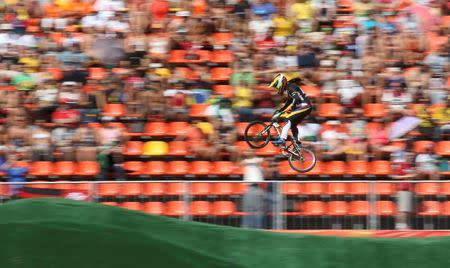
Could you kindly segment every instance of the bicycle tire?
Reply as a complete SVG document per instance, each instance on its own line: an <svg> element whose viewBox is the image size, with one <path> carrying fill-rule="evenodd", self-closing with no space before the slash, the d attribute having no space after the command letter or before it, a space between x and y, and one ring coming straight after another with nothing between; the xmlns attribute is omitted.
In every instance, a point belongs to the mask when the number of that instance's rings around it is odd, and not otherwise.
<svg viewBox="0 0 450 268"><path fill-rule="evenodd" d="M263 143L258 145L259 144L256 144L252 143L252 136L249 135L249 131L251 127L258 125L262 126L262 129L264 129L268 126L265 122L261 121L254 121L247 125L247 126L245 129L244 134L244 138L247 143L251 148L258 149L262 148L266 146L270 140L270 129L264 133L266 135L262 141L263 141Z"/></svg>
<svg viewBox="0 0 450 268"><path fill-rule="evenodd" d="M294 155L292 154L289 155L288 162L291 168L296 171L302 173L308 172L308 171L312 170L315 166L317 161L315 153L311 150L306 148L301 148L300 150L307 152L312 156L312 163L308 167L303 169L299 168L296 167L293 162L296 161L294 162L298 161L292 158L294 158Z"/></svg>

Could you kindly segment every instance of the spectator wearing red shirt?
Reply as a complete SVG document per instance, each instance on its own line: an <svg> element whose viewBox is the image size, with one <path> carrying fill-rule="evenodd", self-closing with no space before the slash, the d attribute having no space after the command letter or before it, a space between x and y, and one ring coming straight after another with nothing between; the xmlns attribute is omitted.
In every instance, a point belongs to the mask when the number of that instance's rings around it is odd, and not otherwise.
<svg viewBox="0 0 450 268"><path fill-rule="evenodd" d="M61 124L70 125L75 124L80 121L79 120L80 116L80 111L76 109L71 109L68 104L64 103L62 103L52 114L52 121L57 124Z"/></svg>

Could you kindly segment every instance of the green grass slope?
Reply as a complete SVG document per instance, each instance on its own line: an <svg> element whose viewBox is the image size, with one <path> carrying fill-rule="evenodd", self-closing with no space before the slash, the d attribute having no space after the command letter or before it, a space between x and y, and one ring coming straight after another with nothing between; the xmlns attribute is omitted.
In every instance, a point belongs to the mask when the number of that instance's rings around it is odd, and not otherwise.
<svg viewBox="0 0 450 268"><path fill-rule="evenodd" d="M30 199L6 203L0 207L0 268L27 267L38 268L103 267L107 268L120 267L126 268L137 267L192 267L196 268L229 267L275 267L279 268L296 267L381 267L385 268L418 267L450 267L450 238L414 238L392 239L368 238L344 238L274 233L263 231L248 230L196 223L155 216L97 204L58 199Z"/></svg>

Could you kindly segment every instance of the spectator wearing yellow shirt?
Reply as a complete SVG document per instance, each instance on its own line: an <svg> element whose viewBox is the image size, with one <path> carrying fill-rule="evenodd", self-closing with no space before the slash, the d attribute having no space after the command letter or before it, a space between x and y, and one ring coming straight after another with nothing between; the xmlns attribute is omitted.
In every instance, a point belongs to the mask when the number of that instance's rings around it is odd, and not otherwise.
<svg viewBox="0 0 450 268"><path fill-rule="evenodd" d="M246 121L250 121L254 119L253 116L253 109L252 111L253 103L253 93L248 83L242 81L236 86L235 87L235 97L233 101L233 107L235 110L240 116L240 120Z"/></svg>
<svg viewBox="0 0 450 268"><path fill-rule="evenodd" d="M432 120L436 125L435 131L435 136L436 140L448 139L450 135L450 96L447 100L446 105L444 106L437 107L433 112L431 116Z"/></svg>
<svg viewBox="0 0 450 268"><path fill-rule="evenodd" d="M295 19L297 23L297 26L304 31L308 31L308 32L312 30L312 19L313 11L311 1L307 0L297 0L296 3L292 4L289 9L289 11Z"/></svg>
<svg viewBox="0 0 450 268"><path fill-rule="evenodd" d="M284 45L287 37L293 35L295 31L295 26L292 20L286 16L286 12L284 9L280 9L276 16L273 19L273 23L275 30L274 35L274 39L278 45Z"/></svg>

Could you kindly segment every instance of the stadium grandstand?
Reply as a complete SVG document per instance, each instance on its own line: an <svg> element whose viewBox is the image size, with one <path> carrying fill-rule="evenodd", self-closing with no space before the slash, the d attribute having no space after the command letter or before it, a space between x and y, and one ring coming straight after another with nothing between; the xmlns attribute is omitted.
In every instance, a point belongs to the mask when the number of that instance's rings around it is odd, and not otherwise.
<svg viewBox="0 0 450 268"><path fill-rule="evenodd" d="M224 225L283 230L328 229L421 229L450 229L450 107L449 46L450 6L448 1L428 0L170 0L5 0L0 3L0 161L1 167L0 199L1 203L22 198L53 196L92 201L157 215ZM278 147L271 144L255 151L244 140L245 127L253 120L269 121L283 98L268 87L276 73L284 73L290 79L301 77L301 87L313 101L314 111L299 125L300 139L315 152L318 162L310 172L300 173L292 169Z"/></svg>

